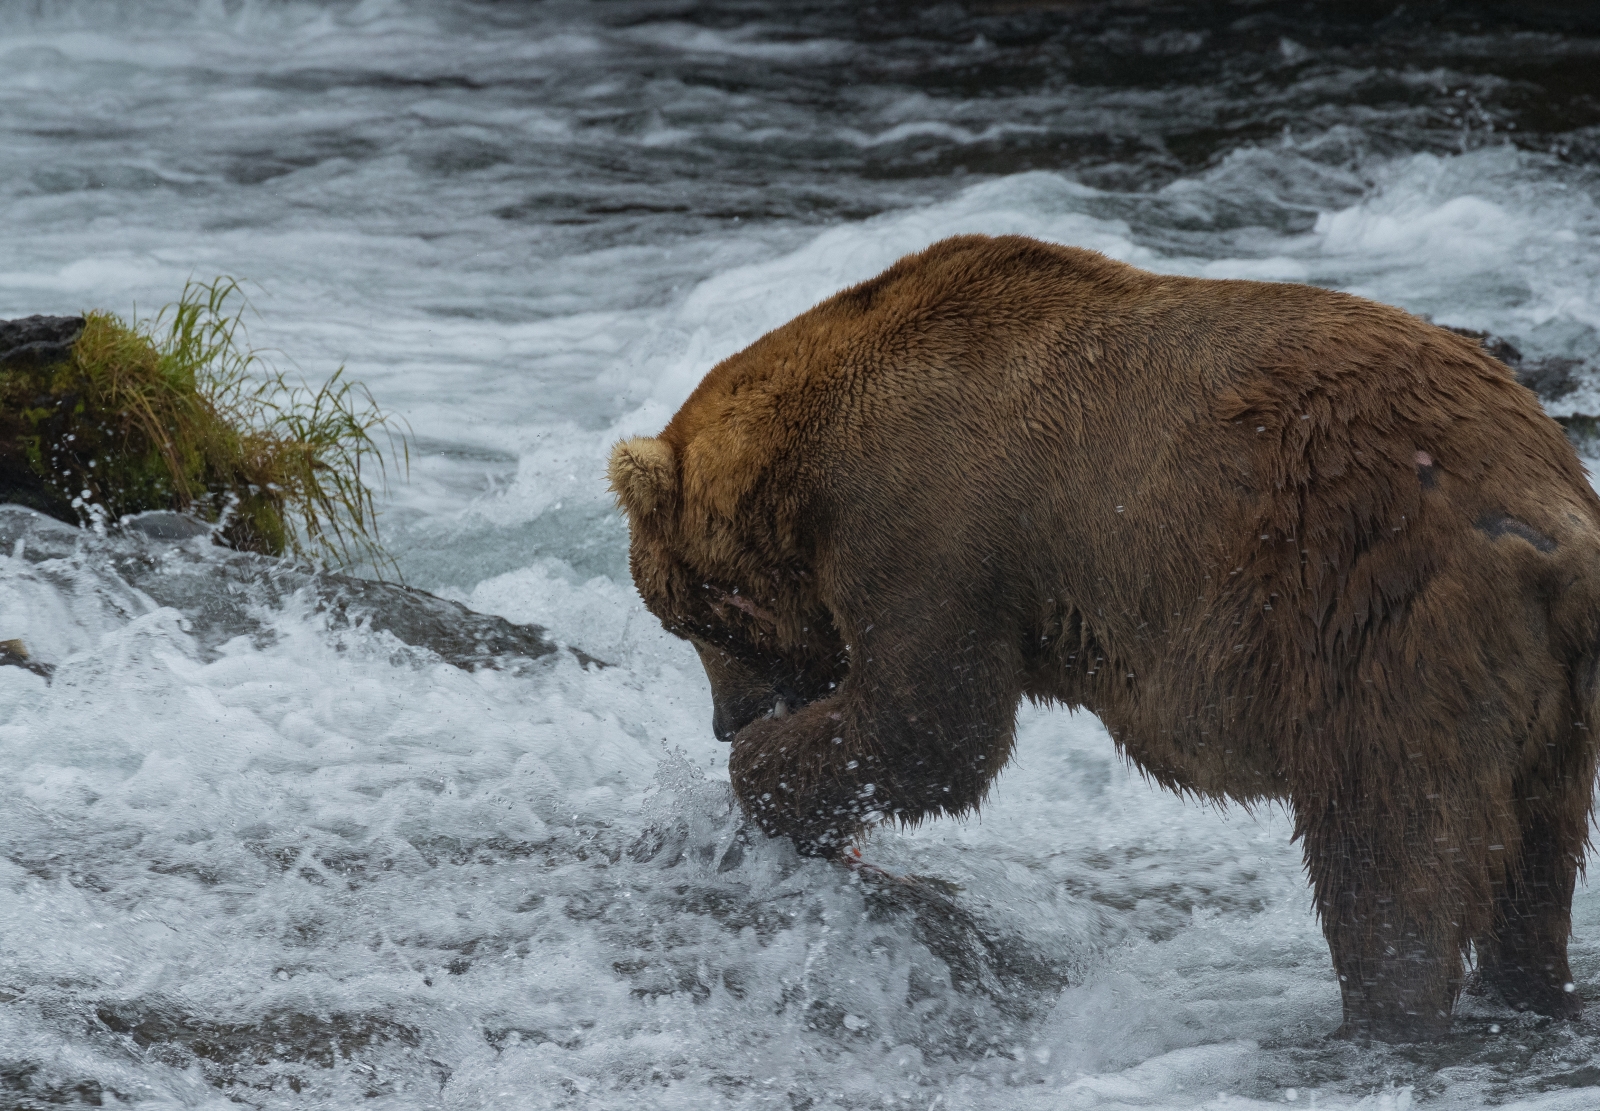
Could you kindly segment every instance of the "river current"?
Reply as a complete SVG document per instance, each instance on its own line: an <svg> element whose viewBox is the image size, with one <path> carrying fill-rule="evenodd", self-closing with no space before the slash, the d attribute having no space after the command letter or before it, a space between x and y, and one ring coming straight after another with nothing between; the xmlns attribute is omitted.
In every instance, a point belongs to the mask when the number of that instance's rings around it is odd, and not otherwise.
<svg viewBox="0 0 1600 1111"><path fill-rule="evenodd" d="M0 1106L932 1109L1594 1107L1600 1096L1600 1019L1558 1025L1467 995L1449 1044L1384 1049L1333 1042L1339 995L1284 812L1222 810L1164 794L1123 764L1094 718L1025 709L1017 752L979 817L873 834L865 858L912 885L809 860L741 828L697 658L643 610L626 571L626 529L604 488L604 459L618 436L657 431L710 365L838 289L954 232L1025 232L1172 273L1312 282L1384 300L1580 368L1550 412L1599 414L1600 266L1600 27L1577 6L1494 7L1197 3L1160 16L1146 5L368 1L349 3L0 0L0 318L101 308L151 315L194 277L245 281L253 343L319 380L341 364L410 427L411 463L382 494L384 534L407 583L489 615L542 628L570 652L477 623L464 656L434 634L452 614L159 534L92 536L0 509L0 639L20 637L51 674L0 666ZM1572 956L1580 992L1600 1011L1600 892L1579 885Z"/></svg>

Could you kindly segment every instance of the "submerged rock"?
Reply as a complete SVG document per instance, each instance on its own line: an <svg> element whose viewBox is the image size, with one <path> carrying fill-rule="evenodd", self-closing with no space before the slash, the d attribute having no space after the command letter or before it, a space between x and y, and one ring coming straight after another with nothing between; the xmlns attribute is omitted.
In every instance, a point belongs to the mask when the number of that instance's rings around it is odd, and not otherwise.
<svg viewBox="0 0 1600 1111"><path fill-rule="evenodd" d="M586 666L607 666L587 653L558 644L541 626L517 624L411 587L316 570L284 560L217 547L207 542L212 526L177 513L152 513L129 519L122 528L104 536L55 521L20 505L0 505L0 550L37 565L81 556L156 605L182 612L203 655L214 659L223 644L241 635L271 638L268 613L280 610L298 596L308 600L315 612L325 614L331 630L362 628L389 633L406 645L432 652L450 664L468 670L515 667L566 651ZM43 675L49 664L23 663Z"/></svg>
<svg viewBox="0 0 1600 1111"><path fill-rule="evenodd" d="M1479 342L1489 354L1511 368L1520 382L1532 390L1545 402L1559 400L1575 391L1580 383L1574 372L1585 368L1582 360L1560 356L1549 356L1531 359L1525 358L1520 349L1507 339L1485 331L1447 326L1447 330Z"/></svg>
<svg viewBox="0 0 1600 1111"><path fill-rule="evenodd" d="M965 907L959 899L960 887L935 877L896 876L863 868L859 872L869 919L881 922L899 921L909 934L947 967L952 989L965 994L980 993L990 999L1002 1015L1025 1021L1047 1012L1070 982L1062 963L1027 943L1025 939L1000 930Z"/></svg>
<svg viewBox="0 0 1600 1111"><path fill-rule="evenodd" d="M1448 330L1479 342L1490 355L1507 365L1521 383L1531 389L1544 403L1555 402L1577 391L1589 369L1583 360L1562 356L1548 356L1529 359L1510 340L1485 331L1446 326ZM1576 448L1591 453L1600 445L1600 417L1591 414L1574 413L1554 416Z"/></svg>

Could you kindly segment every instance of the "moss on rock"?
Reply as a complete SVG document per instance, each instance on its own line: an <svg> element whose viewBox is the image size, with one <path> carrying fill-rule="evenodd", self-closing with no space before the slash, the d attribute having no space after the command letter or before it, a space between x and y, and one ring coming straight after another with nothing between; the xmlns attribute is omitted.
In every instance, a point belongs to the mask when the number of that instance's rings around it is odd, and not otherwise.
<svg viewBox="0 0 1600 1111"><path fill-rule="evenodd" d="M372 434L388 422L365 389L344 379L341 369L319 388L292 384L242 343L243 297L232 280L187 285L181 300L149 322L128 321L109 313L0 322L0 500L19 502L66 522L102 526L148 510L178 510L219 525L219 538L235 548L269 554L319 555L346 564L358 558L387 562L378 543L369 476L386 477L387 463ZM404 458L404 439L390 441Z"/></svg>

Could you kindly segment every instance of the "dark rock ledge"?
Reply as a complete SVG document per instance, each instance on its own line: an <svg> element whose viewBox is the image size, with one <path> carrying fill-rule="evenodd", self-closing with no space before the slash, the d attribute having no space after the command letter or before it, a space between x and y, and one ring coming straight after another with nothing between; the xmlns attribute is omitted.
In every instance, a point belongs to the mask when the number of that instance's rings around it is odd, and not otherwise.
<svg viewBox="0 0 1600 1111"><path fill-rule="evenodd" d="M428 652L465 671L486 668L517 671L560 653L568 653L586 667L608 667L605 662L554 640L543 627L516 623L407 586L316 570L295 562L193 542L211 531L203 522L174 513L152 513L128 520L122 528L103 537L18 506L0 504L0 553L23 559L47 575L62 574L64 587L71 588L70 561L81 555L106 576L105 589L120 594L124 586L184 615L203 658L217 658L223 645L242 634L270 643L273 615L300 596L317 613L325 615L330 633L359 628L389 633L404 644ZM22 666L48 677L54 666L31 657L25 644L0 640L0 665ZM131 609L137 606L136 596L124 600Z"/></svg>

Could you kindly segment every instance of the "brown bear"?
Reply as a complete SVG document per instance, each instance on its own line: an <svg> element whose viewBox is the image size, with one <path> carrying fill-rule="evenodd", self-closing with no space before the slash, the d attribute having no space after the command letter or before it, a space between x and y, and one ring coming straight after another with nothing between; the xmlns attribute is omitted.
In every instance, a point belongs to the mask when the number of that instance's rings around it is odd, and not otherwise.
<svg viewBox="0 0 1600 1111"><path fill-rule="evenodd" d="M1473 342L1394 308L1316 287L1154 275L1085 251L1016 237L947 239L817 306L714 367L660 435L617 444L608 474L631 525L631 572L649 609L700 652L713 689L716 735L732 742L731 783L748 816L809 854L836 855L872 823L972 811L1010 755L1020 697L1092 710L1130 760L1163 785L1198 797L1290 803L1342 992L1345 1035L1407 1041L1444 1034L1473 949L1480 976L1516 1007L1568 1018L1580 1013L1567 958L1571 900L1585 845L1597 750L1593 721L1600 639L1600 505L1563 433L1505 367Z"/></svg>

